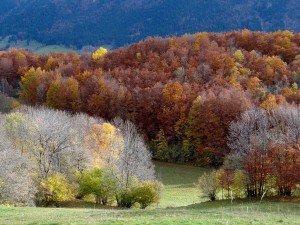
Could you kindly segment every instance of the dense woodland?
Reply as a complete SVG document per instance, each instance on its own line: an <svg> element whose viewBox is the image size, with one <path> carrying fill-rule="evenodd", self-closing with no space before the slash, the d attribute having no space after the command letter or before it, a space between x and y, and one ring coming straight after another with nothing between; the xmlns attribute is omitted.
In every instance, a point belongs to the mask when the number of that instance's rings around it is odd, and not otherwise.
<svg viewBox="0 0 300 225"><path fill-rule="evenodd" d="M158 36L163 37L171 35L181 35L187 33L194 33L199 31L220 32L238 30L246 28L258 31L272 31L289 29L294 32L300 32L299 17L300 4L298 0L250 0L246 1L232 0L212 0L208 1L198 0L184 0L70 0L1 0L0 23L1 37L10 36L10 41L25 40L36 40L46 45L61 44L74 47L79 49L87 45L108 45L114 48L142 40L149 36Z"/></svg>
<svg viewBox="0 0 300 225"><path fill-rule="evenodd" d="M101 57L94 57L90 54L77 55L73 53L38 55L26 51L13 49L0 53L0 70L2 92L10 96L20 96L21 102L33 105L45 105L52 108L66 110L73 113L83 112L109 120L117 117L132 121L142 133L156 159L173 162L187 162L199 165L209 165L218 166L222 164L230 149L227 144L228 129L231 122L239 119L243 112L254 107L258 107L269 111L281 105L298 104L300 100L300 92L298 88L300 81L300 57L299 52L300 34L294 34L288 31L280 31L272 33L252 32L245 30L239 32L221 33L200 33L165 39L159 38L150 38L145 41L107 53ZM2 96L4 103L10 100ZM17 105L16 101L11 103Z"/></svg>

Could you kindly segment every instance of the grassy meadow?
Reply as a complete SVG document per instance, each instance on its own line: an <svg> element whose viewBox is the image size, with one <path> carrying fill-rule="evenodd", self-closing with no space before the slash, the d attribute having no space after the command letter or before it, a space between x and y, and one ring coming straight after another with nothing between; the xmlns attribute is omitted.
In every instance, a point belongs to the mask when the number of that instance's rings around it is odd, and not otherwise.
<svg viewBox="0 0 300 225"><path fill-rule="evenodd" d="M181 165L173 164L169 163L155 162L156 170L158 179L164 184L164 189L161 195L161 199L158 205L159 208L184 206L189 205L196 203L199 203L201 199L199 198L200 192L196 189L194 184L203 173L211 170L203 168L185 165Z"/></svg>
<svg viewBox="0 0 300 225"><path fill-rule="evenodd" d="M99 209L95 208L93 204L87 205L78 205L79 208L28 208L0 207L0 224L25 224L29 225L40 224L106 224L209 224L293 224L300 224L300 204L286 199L264 199L261 203L259 199L253 199L233 200L233 203L229 200L222 200L214 202L201 202L205 199L199 199L199 193L193 184L201 174L209 170L206 169L183 165L178 165L156 162L156 168L158 177L164 184L164 189L162 193L161 200L158 205L153 206L146 210L134 209L127 210L104 208Z"/></svg>

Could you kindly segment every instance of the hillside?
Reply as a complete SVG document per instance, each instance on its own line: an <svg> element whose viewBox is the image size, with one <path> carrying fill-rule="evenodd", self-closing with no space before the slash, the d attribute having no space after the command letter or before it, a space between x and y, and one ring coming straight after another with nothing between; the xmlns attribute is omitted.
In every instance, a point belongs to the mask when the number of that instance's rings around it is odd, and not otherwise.
<svg viewBox="0 0 300 225"><path fill-rule="evenodd" d="M300 31L300 2L296 0L253 0L244 1L230 0L225 1L217 0L191 0L187 2L183 0L76 0L2 0L0 10L0 36L13 35L10 40L35 40L45 44L61 44L80 48L87 45L109 45L113 47L117 47L141 40L149 36L162 36L181 35L185 33L193 33L201 31L210 31L217 32L242 29L246 28L252 30L262 31L290 30L296 32Z"/></svg>
<svg viewBox="0 0 300 225"><path fill-rule="evenodd" d="M46 55L38 55L20 50L11 50L0 53L0 78L6 78L10 84L17 88L21 77L21 100L25 103L33 105L37 104L68 111L76 112L80 111L109 120L119 117L133 121L143 135L156 159L172 162L189 162L199 165L220 165L230 150L227 144L227 137L230 123L236 120L247 110L257 107L268 111L280 106L300 102L300 59L298 51L300 44L300 33L294 34L288 31L270 33L244 31L219 34L218 33L198 33L194 35L187 35L177 38L151 38L137 44L110 52L106 55L97 59L88 54L67 53ZM7 94L13 92L5 82L3 88Z"/></svg>

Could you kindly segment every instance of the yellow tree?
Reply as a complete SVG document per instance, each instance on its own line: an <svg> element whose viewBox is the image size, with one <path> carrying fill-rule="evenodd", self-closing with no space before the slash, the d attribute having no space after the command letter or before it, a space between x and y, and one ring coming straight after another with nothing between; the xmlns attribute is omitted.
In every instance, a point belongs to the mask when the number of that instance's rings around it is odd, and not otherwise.
<svg viewBox="0 0 300 225"><path fill-rule="evenodd" d="M254 93L258 90L261 85L262 82L261 81L258 77L253 77L249 79L247 83L247 89L251 91L253 93Z"/></svg>
<svg viewBox="0 0 300 225"><path fill-rule="evenodd" d="M95 156L95 166L101 167L107 165L111 165L114 161L118 159L124 148L123 141L122 137L117 128L109 123L105 123L101 124L96 124L91 127L90 132L85 139L85 143L88 148L92 151Z"/></svg>
<svg viewBox="0 0 300 225"><path fill-rule="evenodd" d="M269 111L278 107L277 100L276 102L276 97L273 95L271 94L267 96L266 100L265 100L261 103L260 108L262 108L268 111Z"/></svg>
<svg viewBox="0 0 300 225"><path fill-rule="evenodd" d="M81 102L79 92L79 86L78 82L75 78L71 77L70 77L62 83L60 93L62 94L64 103L65 105L64 109L66 109L75 112L80 110L81 106Z"/></svg>
<svg viewBox="0 0 300 225"><path fill-rule="evenodd" d="M244 61L244 55L241 50L237 50L236 52L235 50L234 56L236 60L236 61L240 63Z"/></svg>
<svg viewBox="0 0 300 225"><path fill-rule="evenodd" d="M92 56L93 59L96 60L100 59L105 56L108 52L109 51L105 48L101 47L93 53Z"/></svg>
<svg viewBox="0 0 300 225"><path fill-rule="evenodd" d="M21 89L20 98L32 104L36 104L39 100L38 93L38 87L41 81L41 80L45 75L45 71L43 71L40 67L36 69L32 67L21 77L21 84L20 82Z"/></svg>
<svg viewBox="0 0 300 225"><path fill-rule="evenodd" d="M81 102L79 92L79 86L78 82L75 78L71 77L66 80L62 80L61 76L58 79L51 84L48 90L46 100L46 105L49 107L75 112L79 111L81 106Z"/></svg>
<svg viewBox="0 0 300 225"><path fill-rule="evenodd" d="M55 80L50 86L47 92L46 100L46 104L48 107L55 108L59 108L59 104L57 103L57 99L59 99L60 93L59 94L60 84L61 80Z"/></svg>

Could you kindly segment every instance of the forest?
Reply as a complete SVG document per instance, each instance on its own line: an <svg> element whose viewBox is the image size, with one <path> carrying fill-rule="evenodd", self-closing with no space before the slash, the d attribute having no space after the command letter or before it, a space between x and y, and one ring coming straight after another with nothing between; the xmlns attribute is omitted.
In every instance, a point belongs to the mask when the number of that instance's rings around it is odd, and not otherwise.
<svg viewBox="0 0 300 225"><path fill-rule="evenodd" d="M2 0L0 11L0 28L1 32L0 39L9 36L12 43L21 40L30 41L34 40L47 45L63 45L78 49L90 45L95 46L104 45L117 48L142 40L150 36L166 37L172 35L180 35L202 31L213 32L221 32L239 30L246 28L251 30L271 32L279 29L283 30L288 29L294 32L300 32L299 19L299 0L258 0L244 1L232 0L228 1L218 0L189 0L189 4L184 0L69 0Z"/></svg>
<svg viewBox="0 0 300 225"><path fill-rule="evenodd" d="M57 54L37 55L27 51L14 49L0 52L1 110L5 112L12 108L18 109L20 103L38 107L47 107L53 110L65 110L70 117L85 113L113 124L116 118L123 121L131 121L142 135L140 143L145 142L151 153L153 159L170 162L193 164L199 166L221 168L216 173L207 174L199 180L199 188L216 177L223 190L227 191L227 198L236 185L239 191L241 186L245 187L246 193L235 192L240 196L262 196L270 186L280 195L290 196L299 182L300 155L299 151L300 123L300 111L298 105L300 101L300 33L293 33L289 31L280 31L269 33L244 30L237 32L215 33L199 33L167 38L150 38L125 48L109 51L102 47L92 54L61 53ZM209 198L214 199L214 189L207 191ZM28 113L28 109L22 109L21 113ZM97 133L97 127L92 132Z"/></svg>

